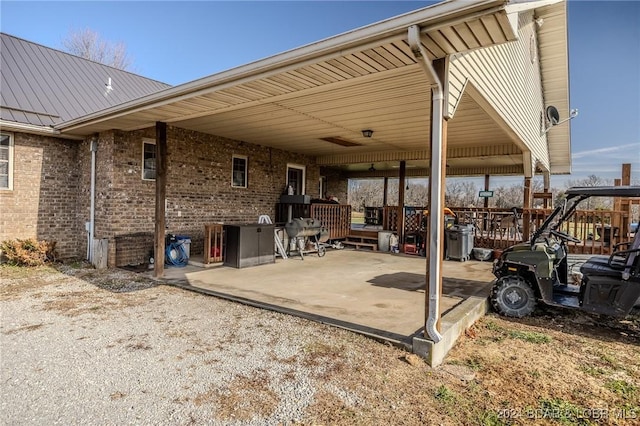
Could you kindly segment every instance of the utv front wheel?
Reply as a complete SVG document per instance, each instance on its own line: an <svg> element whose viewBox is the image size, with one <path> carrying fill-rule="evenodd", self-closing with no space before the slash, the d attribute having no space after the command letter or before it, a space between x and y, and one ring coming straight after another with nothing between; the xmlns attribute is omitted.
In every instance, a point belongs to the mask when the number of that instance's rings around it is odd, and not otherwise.
<svg viewBox="0 0 640 426"><path fill-rule="evenodd" d="M494 309L499 313L504 316L521 318L531 314L534 310L536 305L536 298L533 290L529 284L520 276L509 275L499 278L494 285L491 292L491 302Z"/></svg>

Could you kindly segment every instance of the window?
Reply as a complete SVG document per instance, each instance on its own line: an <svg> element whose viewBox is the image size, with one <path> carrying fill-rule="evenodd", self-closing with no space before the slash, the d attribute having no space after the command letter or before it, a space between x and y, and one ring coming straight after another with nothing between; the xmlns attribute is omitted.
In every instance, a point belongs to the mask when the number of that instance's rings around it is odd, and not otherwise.
<svg viewBox="0 0 640 426"><path fill-rule="evenodd" d="M247 188L247 176L248 172L247 163L247 156L232 155L232 187L241 188Z"/></svg>
<svg viewBox="0 0 640 426"><path fill-rule="evenodd" d="M320 176L319 180L318 193L320 197L320 198L324 198L327 194L327 177L325 176Z"/></svg>
<svg viewBox="0 0 640 426"><path fill-rule="evenodd" d="M151 140L143 140L142 178L144 180L155 180L156 176L156 150L155 141Z"/></svg>
<svg viewBox="0 0 640 426"><path fill-rule="evenodd" d="M287 188L291 186L295 195L300 195L305 194L305 166L292 164L287 164Z"/></svg>
<svg viewBox="0 0 640 426"><path fill-rule="evenodd" d="M13 189L12 185L13 159L13 138L12 134L2 133L0 135L0 189L5 189L9 190Z"/></svg>

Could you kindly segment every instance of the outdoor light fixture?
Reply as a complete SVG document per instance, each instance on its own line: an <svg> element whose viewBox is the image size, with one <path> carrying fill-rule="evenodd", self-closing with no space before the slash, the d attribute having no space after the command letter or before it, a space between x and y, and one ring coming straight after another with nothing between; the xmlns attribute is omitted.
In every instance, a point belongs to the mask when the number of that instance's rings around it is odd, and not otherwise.
<svg viewBox="0 0 640 426"><path fill-rule="evenodd" d="M372 163L369 169L367 170L370 172L375 172L376 170L373 163Z"/></svg>
<svg viewBox="0 0 640 426"><path fill-rule="evenodd" d="M363 130L362 129L362 133L363 137L367 138L371 138L373 133L373 130L367 129Z"/></svg>

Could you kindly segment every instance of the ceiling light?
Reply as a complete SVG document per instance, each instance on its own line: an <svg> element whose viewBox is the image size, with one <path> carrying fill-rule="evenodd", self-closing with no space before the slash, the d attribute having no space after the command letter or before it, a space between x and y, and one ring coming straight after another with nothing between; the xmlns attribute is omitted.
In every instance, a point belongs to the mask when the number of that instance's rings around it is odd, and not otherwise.
<svg viewBox="0 0 640 426"><path fill-rule="evenodd" d="M362 129L362 133L363 137L367 138L371 138L373 133L373 130L367 129L363 130Z"/></svg>

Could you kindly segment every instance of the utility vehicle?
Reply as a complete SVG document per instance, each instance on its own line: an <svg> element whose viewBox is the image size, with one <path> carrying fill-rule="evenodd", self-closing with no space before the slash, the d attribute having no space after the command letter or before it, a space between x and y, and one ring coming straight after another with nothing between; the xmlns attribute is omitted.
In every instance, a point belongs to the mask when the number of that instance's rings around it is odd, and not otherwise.
<svg viewBox="0 0 640 426"><path fill-rule="evenodd" d="M532 314L539 300L548 305L559 306L618 317L624 317L640 304L640 232L636 231L632 241L617 244L610 256L594 255L582 264L579 274L572 274L568 267L568 242L581 243L579 239L561 230L562 226L575 211L580 202L590 197L640 197L640 186L619 186L615 187L576 187L566 190L566 200L554 210L541 226L533 234L530 241L517 244L506 249L494 262L493 273L496 277L490 296L492 306L500 314L513 317L523 317ZM581 275L575 283L573 277Z"/></svg>

